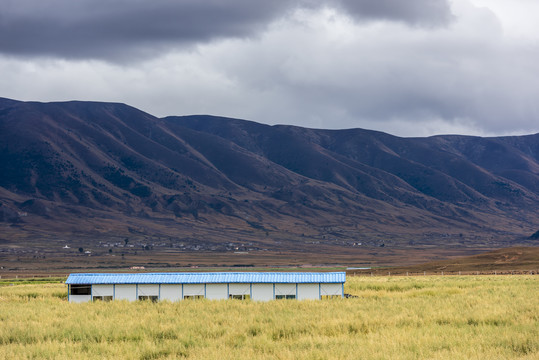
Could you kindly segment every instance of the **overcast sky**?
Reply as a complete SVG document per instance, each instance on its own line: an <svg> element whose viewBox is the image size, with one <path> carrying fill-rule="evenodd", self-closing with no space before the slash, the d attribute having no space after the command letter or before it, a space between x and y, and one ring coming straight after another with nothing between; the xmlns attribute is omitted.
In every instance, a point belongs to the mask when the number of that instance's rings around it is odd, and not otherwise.
<svg viewBox="0 0 539 360"><path fill-rule="evenodd" d="M452 133L476 135L496 135L538 133L539 127L539 0L312 0L0 0L0 97L42 101L87 100L123 102L158 116L200 114L209 114L247 119L268 124L290 124L309 127L338 129L358 127L383 131L402 136L421 136Z"/></svg>

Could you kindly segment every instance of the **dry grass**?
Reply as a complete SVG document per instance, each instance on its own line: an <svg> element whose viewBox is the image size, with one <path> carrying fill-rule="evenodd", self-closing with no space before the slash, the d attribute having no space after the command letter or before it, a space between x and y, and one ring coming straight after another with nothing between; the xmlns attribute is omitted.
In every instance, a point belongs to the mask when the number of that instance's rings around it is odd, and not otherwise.
<svg viewBox="0 0 539 360"><path fill-rule="evenodd" d="M114 249L111 255L106 248L97 248L89 244L72 246L70 250L63 250L64 243L51 246L52 240L45 242L32 244L29 248L38 248L46 243L49 249L41 251L44 257L37 261L33 253L20 255L13 253L0 253L0 274L1 278L18 274L66 274L79 271L115 271L128 269L132 266L143 266L169 271L175 268L187 269L192 266L209 267L244 266L255 266L259 267L274 266L282 267L311 265L318 266L348 266L369 267L406 265L424 263L432 259L465 256L486 251L485 249L462 248L446 249L442 247L423 249L398 248L382 247L384 248L328 246L316 244L308 244L301 251L287 250L252 251L245 253L235 253L231 251L175 251L156 248L150 251L143 251L139 249ZM92 257L78 252L79 246L92 251ZM120 255L125 251L125 256Z"/></svg>
<svg viewBox="0 0 539 360"><path fill-rule="evenodd" d="M189 301L178 303L123 302L74 304L67 303L65 286L60 284L0 286L0 358L11 359L94 359L98 358L155 359L189 358L198 359L442 359L537 359L539 355L539 319L538 278L533 276L446 277L348 278L344 291L360 297L321 301L274 301L265 303L234 301Z"/></svg>
<svg viewBox="0 0 539 360"><path fill-rule="evenodd" d="M433 261L416 265L395 267L389 268L358 271L352 271L359 275L367 275L372 272L376 275L387 275L389 270L394 275L399 274L414 273L416 274L425 272L430 273L436 272L441 274L442 270L445 274L472 273L492 273L496 270L498 274L527 273L533 272L537 274L539 270L539 247L513 247L500 249L471 256L459 257L438 261Z"/></svg>

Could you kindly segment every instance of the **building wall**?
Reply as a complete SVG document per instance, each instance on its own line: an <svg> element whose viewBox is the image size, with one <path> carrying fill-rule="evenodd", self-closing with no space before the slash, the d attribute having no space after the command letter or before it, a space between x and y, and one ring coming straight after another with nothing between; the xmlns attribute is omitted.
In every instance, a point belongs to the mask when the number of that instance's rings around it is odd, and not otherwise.
<svg viewBox="0 0 539 360"><path fill-rule="evenodd" d="M204 296L204 284L184 284L183 287L183 296L197 296L201 295Z"/></svg>
<svg viewBox="0 0 539 360"><path fill-rule="evenodd" d="M297 299L299 300L320 299L319 284L317 283L313 284L301 283L299 285L298 283L297 294Z"/></svg>
<svg viewBox="0 0 539 360"><path fill-rule="evenodd" d="M126 300L133 301L137 300L137 286L133 284L118 284L116 285L115 286L115 299L118 300Z"/></svg>
<svg viewBox="0 0 539 360"><path fill-rule="evenodd" d="M138 299L138 296L159 296L159 300L179 301L184 299L184 296L201 296L213 300L226 299L231 295L250 295L253 301L268 301L273 299L277 296L288 295L295 296L297 300L316 299L320 299L321 296L343 296L343 284L339 283L332 283L320 284L316 283L310 284L301 283L297 284L284 284L262 283L249 284L241 283L232 283L230 284L182 284L141 284L137 285L133 284L102 285L98 284L92 285L92 295L95 296L113 296L117 300L125 300L134 301ZM92 299L91 295L69 295L69 302L86 302Z"/></svg>
<svg viewBox="0 0 539 360"><path fill-rule="evenodd" d="M281 295L296 295L296 285L295 283L293 284L275 284L275 294L276 296Z"/></svg>
<svg viewBox="0 0 539 360"><path fill-rule="evenodd" d="M81 303L91 301L91 295L69 295L69 301L75 303Z"/></svg>
<svg viewBox="0 0 539 360"><path fill-rule="evenodd" d="M226 284L206 284L206 298L212 300L218 300L227 299L228 297L228 285Z"/></svg>
<svg viewBox="0 0 539 360"><path fill-rule="evenodd" d="M247 283L230 283L229 286L229 295L250 295L251 291L251 284Z"/></svg>
<svg viewBox="0 0 539 360"><path fill-rule="evenodd" d="M138 287L138 296L159 296L159 285L157 284L139 284Z"/></svg>
<svg viewBox="0 0 539 360"><path fill-rule="evenodd" d="M162 284L161 287L160 296L160 300L168 300L173 302L176 301L183 299L182 289L182 285L180 284Z"/></svg>
<svg viewBox="0 0 539 360"><path fill-rule="evenodd" d="M92 285L92 296L114 296L114 286L112 285L108 285L94 284L96 285Z"/></svg>
<svg viewBox="0 0 539 360"><path fill-rule="evenodd" d="M341 283L336 284L334 283L327 283L325 284L320 284L320 292L321 296L329 295L332 296L343 296L343 288Z"/></svg>
<svg viewBox="0 0 539 360"><path fill-rule="evenodd" d="M266 301L273 300L274 298L274 284L259 283L255 283L253 284L252 285L252 300L259 301Z"/></svg>

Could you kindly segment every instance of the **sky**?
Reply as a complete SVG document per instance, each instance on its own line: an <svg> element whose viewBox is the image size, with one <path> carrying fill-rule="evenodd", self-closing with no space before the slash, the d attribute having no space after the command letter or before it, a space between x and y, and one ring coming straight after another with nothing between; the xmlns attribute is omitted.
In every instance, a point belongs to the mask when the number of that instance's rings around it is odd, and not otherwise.
<svg viewBox="0 0 539 360"><path fill-rule="evenodd" d="M207 114L245 119L268 124L285 124L328 129L362 128L382 131L401 136L427 136L439 134L460 134L486 136L531 134L539 131L539 0L268 0L0 0L0 97L29 101L56 101L79 100L123 102L157 116Z"/></svg>

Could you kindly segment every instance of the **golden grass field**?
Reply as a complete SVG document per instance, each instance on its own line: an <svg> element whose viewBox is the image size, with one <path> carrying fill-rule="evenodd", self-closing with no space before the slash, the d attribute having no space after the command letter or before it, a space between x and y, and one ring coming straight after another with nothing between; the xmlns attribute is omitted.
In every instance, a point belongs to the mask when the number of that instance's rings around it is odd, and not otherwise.
<svg viewBox="0 0 539 360"><path fill-rule="evenodd" d="M0 359L172 359L179 358L202 359L539 359L539 277L531 275L510 276L348 277L344 290L358 298L311 301L280 300L263 303L236 300L216 301L199 300L176 303L122 302L71 304L67 302L66 287L62 284L29 284L0 286Z"/></svg>

